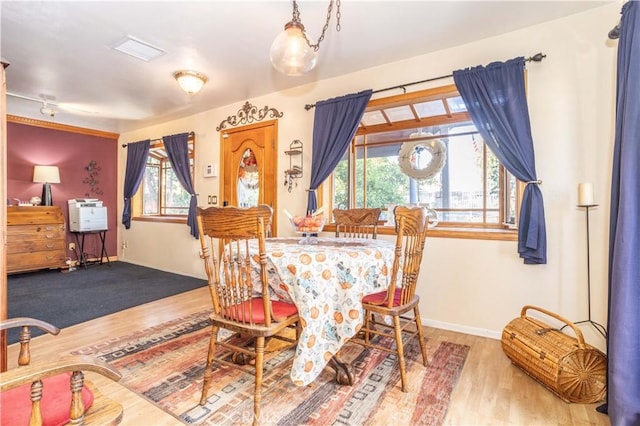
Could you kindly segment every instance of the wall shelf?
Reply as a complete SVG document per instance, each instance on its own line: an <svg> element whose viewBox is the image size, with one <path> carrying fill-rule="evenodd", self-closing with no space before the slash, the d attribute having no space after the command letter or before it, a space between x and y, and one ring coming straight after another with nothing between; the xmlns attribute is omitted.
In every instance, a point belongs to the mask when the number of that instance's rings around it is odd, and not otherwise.
<svg viewBox="0 0 640 426"><path fill-rule="evenodd" d="M303 176L303 146L302 142L298 140L294 140L290 145L288 150L285 151L285 155L289 156L289 168L284 171L285 175L285 182L284 184L287 188L288 192L292 192L293 186L297 186L297 180Z"/></svg>

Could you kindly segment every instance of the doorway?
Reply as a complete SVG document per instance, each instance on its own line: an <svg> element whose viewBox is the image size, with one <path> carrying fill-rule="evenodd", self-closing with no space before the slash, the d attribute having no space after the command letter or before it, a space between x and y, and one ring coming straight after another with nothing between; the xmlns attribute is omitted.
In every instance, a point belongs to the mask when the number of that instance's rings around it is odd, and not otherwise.
<svg viewBox="0 0 640 426"><path fill-rule="evenodd" d="M222 179L221 183L222 205L249 207L261 204L266 204L272 207L275 215L277 204L277 153L276 149L277 129L277 119L265 122L241 127L221 132L221 159ZM277 235L277 221L273 220L271 231L273 235Z"/></svg>

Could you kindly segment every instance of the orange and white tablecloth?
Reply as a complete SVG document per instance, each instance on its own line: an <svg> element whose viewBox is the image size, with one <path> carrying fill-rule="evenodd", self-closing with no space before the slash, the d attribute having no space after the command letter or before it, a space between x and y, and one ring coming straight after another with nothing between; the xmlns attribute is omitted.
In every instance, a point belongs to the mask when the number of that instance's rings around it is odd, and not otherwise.
<svg viewBox="0 0 640 426"><path fill-rule="evenodd" d="M271 238L266 240L266 249L270 271L270 285L272 297L282 300L293 301L297 306L302 325L302 329L291 371L291 378L297 385L307 385L314 380L346 341L353 337L363 322L363 310L360 299L365 295L384 290L388 287L394 258L394 244L390 241L375 239L318 238L316 244L299 244L299 238Z"/></svg>

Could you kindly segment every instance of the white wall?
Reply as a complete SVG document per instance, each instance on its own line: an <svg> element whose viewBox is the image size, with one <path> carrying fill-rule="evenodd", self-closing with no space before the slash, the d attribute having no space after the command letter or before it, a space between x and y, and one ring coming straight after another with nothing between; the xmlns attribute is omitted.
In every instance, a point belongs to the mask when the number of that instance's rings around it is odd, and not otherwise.
<svg viewBox="0 0 640 426"><path fill-rule="evenodd" d="M433 238L428 241L419 284L423 320L429 325L498 338L504 325L519 314L524 304L539 305L575 321L587 319L587 292L585 211L577 206L577 183L593 181L597 206L590 214L592 319L606 324L609 190L613 138L616 42L607 41L607 32L618 22L620 5L608 5L587 12L474 43L370 69L286 91L248 100L257 107L268 105L284 113L278 124L279 143L278 176L282 177L289 160L283 153L293 139L300 139L304 144L305 179L290 194L281 185L278 194L278 207L293 212L305 211L310 164L313 112L303 110L305 104L369 88L376 89L447 74L456 69L543 52L548 56L543 63L528 63L528 93L538 177L543 180L542 191L545 198L548 246L548 265L523 265L516 252L516 242ZM187 275L205 277L199 256L199 243L189 235L186 225L133 221L130 229L118 228L119 242L127 241L128 249L118 249L121 260ZM202 170L205 164L219 164L221 136L215 129L221 121L241 108L244 101L186 118L122 134L121 142L129 142L187 131L195 131L197 144L196 186L201 207L205 205L208 195L220 195L218 178L202 178ZM591 344L604 348L604 340L585 324L582 329ZM288 223L282 212L276 212L281 236L289 233ZM123 148L119 157L119 188L123 183L126 153ZM452 80L442 80L432 85L448 84ZM411 88L415 90L430 87L425 85Z"/></svg>

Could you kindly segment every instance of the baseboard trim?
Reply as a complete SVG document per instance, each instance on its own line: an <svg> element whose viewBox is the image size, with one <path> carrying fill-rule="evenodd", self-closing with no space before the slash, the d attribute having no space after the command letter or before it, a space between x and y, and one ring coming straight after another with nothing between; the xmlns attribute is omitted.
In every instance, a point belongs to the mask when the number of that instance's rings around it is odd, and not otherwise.
<svg viewBox="0 0 640 426"><path fill-rule="evenodd" d="M490 330L473 327L459 325L459 324L448 323L439 321L429 320L425 320L423 319L422 323L427 326L440 329L462 333L499 340L501 339L501 332L498 332Z"/></svg>
<svg viewBox="0 0 640 426"><path fill-rule="evenodd" d="M118 261L118 257L116 256L109 256L107 257L103 257L102 260L102 264L106 264L110 262ZM87 264L92 264L100 263L101 259L96 257L92 257L94 258L87 258L86 260ZM70 260L70 264L67 264L72 267L77 267L81 266L79 260ZM62 268L64 269L68 269L68 267L66 268Z"/></svg>
<svg viewBox="0 0 640 426"><path fill-rule="evenodd" d="M182 272L177 272L174 270L164 269L156 265L150 265L143 262L136 262L129 260L124 260L124 262L139 266L160 270L164 272L176 274L207 281L206 276L199 276L199 275Z"/></svg>

